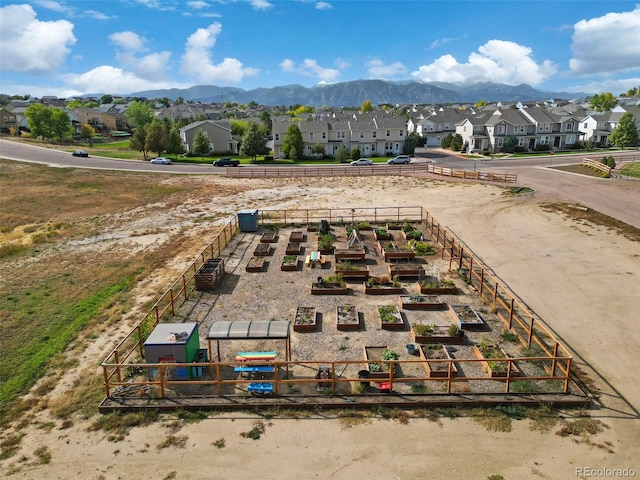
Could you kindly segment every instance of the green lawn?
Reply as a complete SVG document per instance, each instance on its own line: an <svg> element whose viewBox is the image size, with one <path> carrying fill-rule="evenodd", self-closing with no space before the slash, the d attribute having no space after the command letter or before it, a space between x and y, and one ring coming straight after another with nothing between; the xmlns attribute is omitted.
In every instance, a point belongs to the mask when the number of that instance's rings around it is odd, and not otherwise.
<svg viewBox="0 0 640 480"><path fill-rule="evenodd" d="M620 174L633 177L637 177L640 178L640 162L634 162L636 163L631 163L624 166L620 169Z"/></svg>

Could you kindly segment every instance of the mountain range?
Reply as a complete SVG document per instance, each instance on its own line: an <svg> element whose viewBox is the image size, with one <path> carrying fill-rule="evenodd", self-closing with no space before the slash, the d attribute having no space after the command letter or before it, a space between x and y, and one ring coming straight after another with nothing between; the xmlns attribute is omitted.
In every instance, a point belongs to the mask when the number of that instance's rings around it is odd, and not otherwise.
<svg viewBox="0 0 640 480"><path fill-rule="evenodd" d="M358 107L366 100L370 100L373 105L386 104L416 104L475 103L482 100L489 102L522 102L555 99L571 99L590 96L586 93L553 92L538 90L526 84L514 86L489 82L479 82L468 85L442 82L423 83L419 82L391 82L380 80L358 80L331 84L320 84L309 88L297 84L247 90L239 88L208 85L195 86L184 89L163 89L142 91L129 94L136 97L176 99L181 96L185 101L208 103L218 103L231 102L243 104L253 102L269 106L298 104L319 107Z"/></svg>

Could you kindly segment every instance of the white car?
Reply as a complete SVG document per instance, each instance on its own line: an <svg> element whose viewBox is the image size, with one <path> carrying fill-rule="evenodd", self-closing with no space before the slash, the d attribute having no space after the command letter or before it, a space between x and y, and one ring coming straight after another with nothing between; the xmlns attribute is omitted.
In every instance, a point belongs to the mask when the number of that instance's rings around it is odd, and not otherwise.
<svg viewBox="0 0 640 480"><path fill-rule="evenodd" d="M387 163L390 164L409 164L411 160L409 156L405 155L400 155L388 160Z"/></svg>
<svg viewBox="0 0 640 480"><path fill-rule="evenodd" d="M172 165L172 161L170 159L163 157L158 157L153 159L149 162L152 164L167 165Z"/></svg>
<svg viewBox="0 0 640 480"><path fill-rule="evenodd" d="M373 161L367 158L361 158L357 160L351 162L350 165L358 166L363 165L373 165Z"/></svg>

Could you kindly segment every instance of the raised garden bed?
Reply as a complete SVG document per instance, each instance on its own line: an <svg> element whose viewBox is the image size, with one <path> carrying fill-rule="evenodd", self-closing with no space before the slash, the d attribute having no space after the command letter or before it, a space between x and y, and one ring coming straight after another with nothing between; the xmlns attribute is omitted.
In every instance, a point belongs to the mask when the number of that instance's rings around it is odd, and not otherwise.
<svg viewBox="0 0 640 480"><path fill-rule="evenodd" d="M417 240L423 237L423 233L416 229L409 223L403 223L401 230L401 234L404 239L409 240Z"/></svg>
<svg viewBox="0 0 640 480"><path fill-rule="evenodd" d="M358 330L360 326L358 310L354 305L350 304L343 305L338 305L336 309L337 315L337 329L343 331L352 330Z"/></svg>
<svg viewBox="0 0 640 480"><path fill-rule="evenodd" d="M378 249L383 256L385 262L393 261L406 260L411 260L415 258L415 252L408 248L400 248L394 243L390 241L388 242L378 242Z"/></svg>
<svg viewBox="0 0 640 480"><path fill-rule="evenodd" d="M305 233L302 231L292 231L289 238L289 242L294 243L301 243L305 241L306 237Z"/></svg>
<svg viewBox="0 0 640 480"><path fill-rule="evenodd" d="M194 275L195 283L195 287L197 291L212 291L220 282L225 272L225 266L224 259L207 259Z"/></svg>
<svg viewBox="0 0 640 480"><path fill-rule="evenodd" d="M441 362L429 361L432 360L452 360L446 346L438 344L430 344L428 345L421 345L419 350L420 356L425 362L423 364L429 378L448 378L450 365L451 365L451 378L457 377L458 372L457 368L453 362Z"/></svg>
<svg viewBox="0 0 640 480"><path fill-rule="evenodd" d="M345 295L349 293L349 290L341 275L337 274L338 275L329 275L316 282L312 283L311 292L312 295Z"/></svg>
<svg viewBox="0 0 640 480"><path fill-rule="evenodd" d="M271 247L269 243L259 243L256 247L254 251L254 256L267 256L271 255Z"/></svg>
<svg viewBox="0 0 640 480"><path fill-rule="evenodd" d="M278 236L277 232L266 232L262 234L260 241L262 243L273 243L277 242L278 238Z"/></svg>
<svg viewBox="0 0 640 480"><path fill-rule="evenodd" d="M341 261L335 265L336 273L343 276L343 278L360 278L365 280L369 278L369 268L365 265L359 265L353 264L347 261Z"/></svg>
<svg viewBox="0 0 640 480"><path fill-rule="evenodd" d="M412 310L437 310L445 308L446 304L442 302L438 296L432 295L413 294L409 295L403 295L399 296L399 305L401 309Z"/></svg>
<svg viewBox="0 0 640 480"><path fill-rule="evenodd" d="M286 255L299 255L301 252L302 248L300 243L294 242L289 242L286 247L285 251Z"/></svg>
<svg viewBox="0 0 640 480"><path fill-rule="evenodd" d="M386 229L389 230L401 230L402 226L402 223L398 222L390 222L386 224Z"/></svg>
<svg viewBox="0 0 640 480"><path fill-rule="evenodd" d="M296 310L293 327L294 331L299 332L312 332L316 330L316 319L317 315L316 311L316 307L305 307L299 306Z"/></svg>
<svg viewBox="0 0 640 480"><path fill-rule="evenodd" d="M397 354L389 349L388 346L364 346L364 356L366 363L366 368L370 373L370 378L378 379L383 378L389 378L389 367L390 365L394 374L396 370L396 366L385 359L398 359Z"/></svg>
<svg viewBox="0 0 640 480"><path fill-rule="evenodd" d="M472 306L468 305L453 305L449 304L449 311L458 324L459 328L467 328L480 327L484 325L484 321L478 314Z"/></svg>
<svg viewBox="0 0 640 480"><path fill-rule="evenodd" d="M508 372L508 366L509 362L500 360L509 358L505 351L501 348L495 345L489 345L482 343L479 345L474 345L473 350L476 357L483 360L482 364L485 371L493 378L506 377ZM514 362L511 362L511 376L517 376L521 375L521 371L519 370Z"/></svg>
<svg viewBox="0 0 640 480"><path fill-rule="evenodd" d="M374 239L378 241L378 242L383 241L389 241L393 240L393 235L390 233L385 229L375 229L374 232Z"/></svg>
<svg viewBox="0 0 640 480"><path fill-rule="evenodd" d="M417 283L418 291L422 294L448 294L452 295L458 293L458 289L455 285L452 280L445 281L441 281L434 278L428 278L422 280Z"/></svg>
<svg viewBox="0 0 640 480"><path fill-rule="evenodd" d="M397 281L395 282L391 281L388 277L369 277L368 281L363 284L365 294L374 295L380 295L399 294L403 292L403 287Z"/></svg>
<svg viewBox="0 0 640 480"><path fill-rule="evenodd" d="M299 260L297 256L293 255L284 255L281 265L281 271L297 271L299 267Z"/></svg>
<svg viewBox="0 0 640 480"><path fill-rule="evenodd" d="M397 305L392 304L386 305L378 305L377 310L381 323L381 328L387 330L404 330L404 321L401 313L397 306Z"/></svg>
<svg viewBox="0 0 640 480"><path fill-rule="evenodd" d="M393 278L394 276L403 277L419 277L424 275L424 270L421 264L393 264L388 266L389 270L389 275Z"/></svg>
<svg viewBox="0 0 640 480"><path fill-rule="evenodd" d="M363 249L339 249L341 250L336 249L334 252L334 257L336 262L345 261L356 261L365 260L366 254Z"/></svg>
<svg viewBox="0 0 640 480"><path fill-rule="evenodd" d="M410 326L411 333L414 343L423 344L443 343L446 344L459 344L463 342L464 336L463 331L458 328L456 324L453 324L449 326L438 326L434 324L415 323Z"/></svg>
<svg viewBox="0 0 640 480"><path fill-rule="evenodd" d="M257 257L253 256L255 257L250 258L245 269L248 272L261 272L263 271L266 260L264 257Z"/></svg>

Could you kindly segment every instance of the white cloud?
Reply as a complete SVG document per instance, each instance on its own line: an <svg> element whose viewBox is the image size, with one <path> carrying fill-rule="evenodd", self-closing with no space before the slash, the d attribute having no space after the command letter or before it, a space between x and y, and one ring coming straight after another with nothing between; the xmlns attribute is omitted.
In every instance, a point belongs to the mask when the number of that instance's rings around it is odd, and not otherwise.
<svg viewBox="0 0 640 480"><path fill-rule="evenodd" d="M43 22L36 19L36 13L30 5L9 5L0 9L0 71L12 71L36 73L50 72L60 66L65 60L70 51L69 47L75 43L76 39L73 34L73 24L65 20Z"/></svg>
<svg viewBox="0 0 640 480"><path fill-rule="evenodd" d="M197 10L203 9L209 7L209 4L207 2L199 0L195 0L197 1L188 1L187 4L190 8Z"/></svg>
<svg viewBox="0 0 640 480"><path fill-rule="evenodd" d="M117 53L116 57L120 63L130 69L134 75L143 79L154 80L160 78L164 78L166 69L171 57L171 52L167 51L154 53L149 54L145 56L137 56L136 53L147 51L147 40L132 31L116 32L108 37L117 47L123 50Z"/></svg>
<svg viewBox="0 0 640 480"><path fill-rule="evenodd" d="M273 5L269 2L266 0L248 0L248 3L256 10L265 10L271 8Z"/></svg>
<svg viewBox="0 0 640 480"><path fill-rule="evenodd" d="M318 10L329 10L333 9L333 6L329 3L322 1L320 1L315 4L315 8Z"/></svg>
<svg viewBox="0 0 640 480"><path fill-rule="evenodd" d="M62 13L72 13L72 8L68 7L64 5L59 2L51 0L36 0L34 3L44 8L54 11Z"/></svg>
<svg viewBox="0 0 640 480"><path fill-rule="evenodd" d="M570 92L580 92L593 93L610 92L616 95L626 92L631 89L640 85L640 77L634 77L636 78L614 79L607 79L595 81L579 85L575 85L561 89Z"/></svg>
<svg viewBox="0 0 640 480"><path fill-rule="evenodd" d="M370 76L374 78L383 79L387 79L399 76L405 76L407 72L406 66L400 62L395 62L388 65L383 63L382 60L376 59L368 61L367 65L367 69Z"/></svg>
<svg viewBox="0 0 640 480"><path fill-rule="evenodd" d="M135 33L130 31L122 31L124 32L119 32L109 35L109 39L120 48L130 51L143 51L145 48L146 40L142 37Z"/></svg>
<svg viewBox="0 0 640 480"><path fill-rule="evenodd" d="M139 77L132 73L116 67L103 65L82 74L67 74L62 77L69 91L75 91L83 93L100 93L104 92L125 94L142 90L168 88L186 88L186 85L178 85L174 82L160 81L151 81Z"/></svg>
<svg viewBox="0 0 640 480"><path fill-rule="evenodd" d="M101 12L93 10L87 10L83 13L88 17L97 20L107 20L111 18L107 15Z"/></svg>
<svg viewBox="0 0 640 480"><path fill-rule="evenodd" d="M431 43L429 48L432 49L445 45L449 43L458 41L463 40L468 36L466 35L465 35L461 37L448 37L440 38L435 40Z"/></svg>
<svg viewBox="0 0 640 480"><path fill-rule="evenodd" d="M317 77L321 81L330 82L335 80L340 75L339 71L335 69L325 68L318 65L317 61L313 59L305 59L300 65L296 65L291 59L285 59L279 65L284 72L297 74L307 76Z"/></svg>
<svg viewBox="0 0 640 480"><path fill-rule="evenodd" d="M575 24L572 45L573 57L569 62L570 71L574 74L580 75L589 74L611 74L625 71L640 70L640 4L633 11L618 13L609 13L601 17L581 21Z"/></svg>
<svg viewBox="0 0 640 480"><path fill-rule="evenodd" d="M459 63L453 56L448 54L438 58L431 64L422 66L410 75L422 81L442 81L468 83L479 81L489 81L514 85L522 83L526 83L534 86L541 83L556 73L557 67L548 59L539 64L532 58L532 49L510 41L490 40L469 55L466 63Z"/></svg>
<svg viewBox="0 0 640 480"><path fill-rule="evenodd" d="M241 82L245 76L252 76L257 74L258 70L248 67L244 67L242 63L238 60L233 58L225 58L220 64L214 64L211 58L210 51L215 45L218 36L222 30L221 24L216 22L205 29L201 27L187 39L185 50L182 59L182 64L181 69L183 73L193 76L203 83L214 83L218 82L235 83Z"/></svg>

